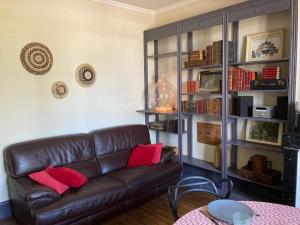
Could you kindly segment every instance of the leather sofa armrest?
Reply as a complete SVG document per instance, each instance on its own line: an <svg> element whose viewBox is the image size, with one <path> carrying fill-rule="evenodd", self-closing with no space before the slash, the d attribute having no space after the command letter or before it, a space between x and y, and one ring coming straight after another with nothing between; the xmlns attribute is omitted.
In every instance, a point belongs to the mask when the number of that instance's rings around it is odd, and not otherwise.
<svg viewBox="0 0 300 225"><path fill-rule="evenodd" d="M172 162L177 161L177 157L176 153L174 149L175 149L174 147L166 146L164 147L163 148L161 154L161 158L160 162L161 164L164 163L168 163Z"/></svg>
<svg viewBox="0 0 300 225"><path fill-rule="evenodd" d="M36 208L47 205L61 198L61 197L58 193L51 189L45 186L39 184L31 180L27 177L15 178L9 176L8 180L9 186L12 192L13 191L22 199L27 203L30 208Z"/></svg>

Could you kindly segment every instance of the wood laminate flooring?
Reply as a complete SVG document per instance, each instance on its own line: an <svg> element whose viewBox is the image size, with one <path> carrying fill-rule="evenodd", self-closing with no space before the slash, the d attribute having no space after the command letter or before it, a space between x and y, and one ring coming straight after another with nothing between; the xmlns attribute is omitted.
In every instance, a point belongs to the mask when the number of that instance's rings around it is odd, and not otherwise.
<svg viewBox="0 0 300 225"><path fill-rule="evenodd" d="M129 211L123 213L101 224L103 225L169 225L173 224L173 220L168 200L167 195L165 194L142 205L136 208ZM213 200L215 198L205 193L193 193L184 197L180 202L178 211L180 216L194 209L204 205ZM8 219L10 220L0 221L0 225L19 225L12 219Z"/></svg>

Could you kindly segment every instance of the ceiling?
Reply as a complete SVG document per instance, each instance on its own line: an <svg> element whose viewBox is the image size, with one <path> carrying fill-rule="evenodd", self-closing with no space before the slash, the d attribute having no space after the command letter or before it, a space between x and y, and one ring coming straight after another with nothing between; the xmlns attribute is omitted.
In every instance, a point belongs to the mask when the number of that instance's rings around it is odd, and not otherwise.
<svg viewBox="0 0 300 225"><path fill-rule="evenodd" d="M93 0L95 1L106 4L124 8L136 11L144 12L145 13L154 14L163 12L167 11L187 5L201 0Z"/></svg>
<svg viewBox="0 0 300 225"><path fill-rule="evenodd" d="M115 1L119 2L142 8L152 10L156 10L167 7L174 4L181 2L183 2L186 0L117 0Z"/></svg>

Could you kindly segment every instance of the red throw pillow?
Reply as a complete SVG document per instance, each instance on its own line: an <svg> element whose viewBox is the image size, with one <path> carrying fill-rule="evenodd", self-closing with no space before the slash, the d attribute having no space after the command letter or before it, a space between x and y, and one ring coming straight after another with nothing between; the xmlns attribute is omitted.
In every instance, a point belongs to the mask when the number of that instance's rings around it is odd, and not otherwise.
<svg viewBox="0 0 300 225"><path fill-rule="evenodd" d="M60 194L62 194L70 188L70 187L58 181L47 173L45 170L42 171L29 174L29 177L33 180L37 182L54 190Z"/></svg>
<svg viewBox="0 0 300 225"><path fill-rule="evenodd" d="M73 188L78 188L88 182L86 176L79 172L69 168L63 167L54 168L53 166L49 166L46 171L47 171L48 174L60 182Z"/></svg>
<svg viewBox="0 0 300 225"><path fill-rule="evenodd" d="M128 162L127 167L145 166L149 166L153 164L152 162L155 154L156 148L155 146L146 147L138 146L133 149Z"/></svg>
<svg viewBox="0 0 300 225"><path fill-rule="evenodd" d="M160 143L158 144L152 144L144 145L140 144L139 147L155 147L155 152L152 162L154 164L160 163L161 154L163 146L164 145Z"/></svg>

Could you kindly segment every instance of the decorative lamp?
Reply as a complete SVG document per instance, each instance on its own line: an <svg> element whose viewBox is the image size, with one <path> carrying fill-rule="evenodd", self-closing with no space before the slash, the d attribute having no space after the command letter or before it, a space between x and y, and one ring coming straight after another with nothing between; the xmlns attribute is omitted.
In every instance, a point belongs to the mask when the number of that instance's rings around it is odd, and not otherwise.
<svg viewBox="0 0 300 225"><path fill-rule="evenodd" d="M174 111L176 109L177 99L176 93L176 89L168 80L165 73L162 73L159 80L153 85L149 88L149 92L150 102L151 106L155 111L165 113Z"/></svg>

